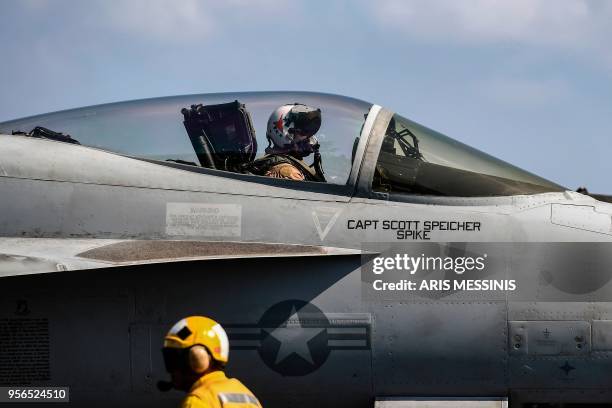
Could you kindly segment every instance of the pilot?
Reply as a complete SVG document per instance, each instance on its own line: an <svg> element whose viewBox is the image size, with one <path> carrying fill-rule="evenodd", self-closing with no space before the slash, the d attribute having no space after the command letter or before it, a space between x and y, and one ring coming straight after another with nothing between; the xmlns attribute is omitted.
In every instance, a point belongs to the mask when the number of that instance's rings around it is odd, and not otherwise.
<svg viewBox="0 0 612 408"><path fill-rule="evenodd" d="M269 145L265 150L266 155L249 164L250 171L270 177L304 181L302 180L324 182L325 179L321 165L321 156L319 152L319 143L315 136L321 125L321 110L299 103L282 105L272 113L268 121L266 135ZM309 165L302 160L314 152L314 160L313 165Z"/></svg>
<svg viewBox="0 0 612 408"><path fill-rule="evenodd" d="M173 388L187 392L187 396L182 403L181 408L212 408L231 407L252 408L261 407L260 403L250 390L237 379L227 378L224 371L225 364L228 362L229 344L227 336L223 328L216 322L206 317L198 316L191 316L181 320L172 327L165 337L162 351L166 368L171 376L171 382L161 382L157 385L163 392Z"/></svg>

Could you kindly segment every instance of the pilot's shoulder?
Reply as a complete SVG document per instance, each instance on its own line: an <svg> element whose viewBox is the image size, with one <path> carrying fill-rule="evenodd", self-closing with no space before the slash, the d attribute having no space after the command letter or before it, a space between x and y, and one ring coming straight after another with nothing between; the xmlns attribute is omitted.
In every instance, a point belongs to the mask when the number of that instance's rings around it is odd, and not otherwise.
<svg viewBox="0 0 612 408"><path fill-rule="evenodd" d="M304 174L295 166L289 163L280 163L282 164L277 164L270 168L266 175L271 177L284 178L295 180L304 180Z"/></svg>
<svg viewBox="0 0 612 408"><path fill-rule="evenodd" d="M286 164L282 164L278 165L280 173L285 177L291 178L292 179L296 179L303 180L304 176L300 170L295 166L291 164L285 163Z"/></svg>

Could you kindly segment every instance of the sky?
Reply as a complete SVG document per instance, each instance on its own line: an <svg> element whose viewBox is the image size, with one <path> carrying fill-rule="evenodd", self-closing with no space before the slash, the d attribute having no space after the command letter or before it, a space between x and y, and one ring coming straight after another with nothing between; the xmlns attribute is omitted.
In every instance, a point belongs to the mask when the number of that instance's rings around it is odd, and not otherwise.
<svg viewBox="0 0 612 408"><path fill-rule="evenodd" d="M284 90L318 91L346 95L373 102L506 161L573 189L585 184L591 192L612 193L612 0L369 0L335 1L207 0L0 0L0 121L74 107L141 98L213 92Z"/></svg>

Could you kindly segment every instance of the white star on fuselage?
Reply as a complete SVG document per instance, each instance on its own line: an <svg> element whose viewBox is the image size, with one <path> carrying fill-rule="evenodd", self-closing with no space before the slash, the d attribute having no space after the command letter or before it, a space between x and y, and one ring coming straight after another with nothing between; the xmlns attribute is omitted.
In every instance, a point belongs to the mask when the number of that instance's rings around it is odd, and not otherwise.
<svg viewBox="0 0 612 408"><path fill-rule="evenodd" d="M294 305L291 314L282 327L275 328L268 331L270 335L280 341L280 346L276 357L275 364L280 363L292 354L296 354L311 364L314 365L308 342L322 332L324 328L303 328Z"/></svg>

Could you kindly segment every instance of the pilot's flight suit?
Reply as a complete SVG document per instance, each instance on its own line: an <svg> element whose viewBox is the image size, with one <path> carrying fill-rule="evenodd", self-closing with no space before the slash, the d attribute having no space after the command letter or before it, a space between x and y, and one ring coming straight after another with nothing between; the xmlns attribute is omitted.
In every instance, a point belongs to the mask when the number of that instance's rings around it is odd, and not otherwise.
<svg viewBox="0 0 612 408"><path fill-rule="evenodd" d="M282 163L273 166L266 172L265 176L276 178L281 178L302 181L305 179L304 175L298 168L291 164L287 163Z"/></svg>
<svg viewBox="0 0 612 408"><path fill-rule="evenodd" d="M248 164L246 168L255 174L276 178L288 179L300 181L315 181L322 182L326 180L320 176L307 164L304 161L287 154L272 153L274 154L268 154Z"/></svg>
<svg viewBox="0 0 612 408"><path fill-rule="evenodd" d="M239 380L231 378L227 378L223 371L217 370L203 376L194 383L187 396L183 401L181 408L262 408L256 397Z"/></svg>

